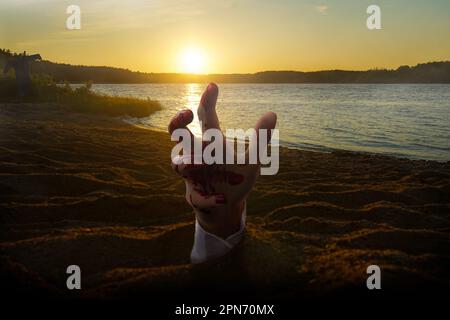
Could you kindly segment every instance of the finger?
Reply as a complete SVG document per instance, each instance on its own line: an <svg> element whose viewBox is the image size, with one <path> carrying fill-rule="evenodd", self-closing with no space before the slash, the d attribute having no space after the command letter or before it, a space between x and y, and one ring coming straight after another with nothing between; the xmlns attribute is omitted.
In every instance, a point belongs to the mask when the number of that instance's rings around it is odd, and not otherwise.
<svg viewBox="0 0 450 320"><path fill-rule="evenodd" d="M194 138L194 137L192 133L186 126L192 122L194 117L193 112L189 109L185 109L180 111L171 119L171 120L168 127L169 134L172 134L177 129L186 129L188 132L190 136L191 140L192 143ZM181 137L180 139L178 142L181 142Z"/></svg>
<svg viewBox="0 0 450 320"><path fill-rule="evenodd" d="M213 128L220 130L220 126L218 117L216 111L216 106L218 95L219 90L217 85L213 83L210 83L202 95L197 112L199 120L202 122L202 133L208 129Z"/></svg>
<svg viewBox="0 0 450 320"><path fill-rule="evenodd" d="M259 119L255 127L256 132L258 137L261 129L266 129L267 131L267 140L266 138L267 143L269 143L271 138L272 130L275 128L277 120L277 115L273 112L267 112Z"/></svg>
<svg viewBox="0 0 450 320"><path fill-rule="evenodd" d="M176 156L172 155L172 168L177 172L177 165L184 160L185 163L194 163L191 161L195 156L192 154L194 149L194 143L195 138L191 131L187 127L188 124L192 122L194 117L192 110L186 109L178 112L171 120L168 127L168 132L172 135L176 129L183 129L187 130L189 141L187 141L190 145L191 152L187 152L191 154L183 154L183 156ZM172 140L175 141L178 139L178 143L182 142L184 138L180 135L179 137L172 137Z"/></svg>
<svg viewBox="0 0 450 320"><path fill-rule="evenodd" d="M259 162L259 154L266 153L267 147L270 142L273 131L275 128L277 120L277 115L272 112L267 112L259 119L255 126L256 136L256 141L248 147L247 152L257 152L258 158L258 164ZM267 136L264 137L259 137L263 134Z"/></svg>
<svg viewBox="0 0 450 320"><path fill-rule="evenodd" d="M169 133L172 134L174 130L181 128L186 128L186 126L192 122L194 117L193 112L189 109L185 109L180 111L171 119L168 128Z"/></svg>

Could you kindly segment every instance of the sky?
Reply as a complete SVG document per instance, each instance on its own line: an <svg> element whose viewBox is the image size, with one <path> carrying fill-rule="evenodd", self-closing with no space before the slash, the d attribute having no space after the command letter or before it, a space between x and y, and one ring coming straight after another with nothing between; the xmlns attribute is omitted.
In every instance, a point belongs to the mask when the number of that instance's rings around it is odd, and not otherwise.
<svg viewBox="0 0 450 320"><path fill-rule="evenodd" d="M291 70L308 71L332 69L363 70L374 68L396 68L401 65L413 65L424 62L450 60L450 1L446 0L322 0L96 0L0 0L0 48L8 48L16 52L40 53L45 60L75 64L111 66L146 72L248 73L269 70ZM68 5L78 5L81 10L81 30L70 30L66 29L67 9ZM372 4L378 5L381 10L381 30L368 30L366 23L368 16L365 9Z"/></svg>

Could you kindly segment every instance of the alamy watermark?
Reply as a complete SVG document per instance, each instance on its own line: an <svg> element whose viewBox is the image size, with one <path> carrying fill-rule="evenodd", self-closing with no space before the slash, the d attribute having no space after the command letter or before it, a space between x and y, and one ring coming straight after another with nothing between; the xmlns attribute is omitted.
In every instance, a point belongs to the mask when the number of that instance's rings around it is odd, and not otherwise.
<svg viewBox="0 0 450 320"><path fill-rule="evenodd" d="M370 15L367 19L366 21L366 25L369 30L380 30L381 28L381 10L379 6L377 5L371 5L367 7L366 13Z"/></svg>
<svg viewBox="0 0 450 320"><path fill-rule="evenodd" d="M381 289L381 270L379 266L377 265L370 265L369 267L368 265L366 272L371 275L367 278L366 283L366 285L369 290L380 289Z"/></svg>
<svg viewBox="0 0 450 320"><path fill-rule="evenodd" d="M219 129L211 128L203 132L202 139L194 138L189 130L185 128L180 128L173 131L171 137L172 141L181 141L172 149L171 158L175 165L181 162L185 164L261 164L261 175L276 175L279 169L279 133L278 129L273 129L269 131L266 129L259 129L258 132L254 129L242 130L244 129L227 129L224 137L223 133ZM241 138L248 142L248 149L244 143L238 143L235 151L235 139L239 140ZM203 142L208 142L207 146L203 146ZM268 151L270 145L270 155Z"/></svg>
<svg viewBox="0 0 450 320"><path fill-rule="evenodd" d="M66 28L69 30L81 30L81 10L80 6L76 5L69 5L66 9L66 14L70 15L66 18ZM366 21L366 25L369 30L381 30L381 9L378 5L372 4L367 7L366 12L369 16ZM329 7L325 6L321 6L317 7L320 12L324 12Z"/></svg>
<svg viewBox="0 0 450 320"><path fill-rule="evenodd" d="M66 20L66 28L69 30L80 30L81 28L81 8L77 5L71 5L67 7L66 12L69 16Z"/></svg>
<svg viewBox="0 0 450 320"><path fill-rule="evenodd" d="M81 288L81 270L79 266L77 265L71 265L67 267L66 272L66 273L70 275L67 279L66 281L66 285L69 290L77 289L80 290Z"/></svg>

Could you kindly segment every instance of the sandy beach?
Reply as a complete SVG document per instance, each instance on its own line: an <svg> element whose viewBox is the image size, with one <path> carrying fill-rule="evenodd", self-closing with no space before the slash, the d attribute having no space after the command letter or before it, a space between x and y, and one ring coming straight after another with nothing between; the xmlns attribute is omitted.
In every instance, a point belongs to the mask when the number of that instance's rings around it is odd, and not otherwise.
<svg viewBox="0 0 450 320"><path fill-rule="evenodd" d="M2 287L14 294L64 298L139 298L151 296L165 297L202 295L230 293L254 298L291 299L298 297L361 296L373 294L366 289L367 267L373 264L381 266L383 295L394 297L414 296L433 297L449 297L450 163L411 160L346 152L323 153L281 149L279 175L261 177L248 201L248 233L237 249L218 261L196 266L188 262L193 239L194 217L184 198L184 183L172 170L170 164L171 141L168 134L134 127L114 118L73 113L58 105L44 104L0 104L0 270ZM83 290L68 291L66 287L66 267L73 264L80 265L83 277Z"/></svg>

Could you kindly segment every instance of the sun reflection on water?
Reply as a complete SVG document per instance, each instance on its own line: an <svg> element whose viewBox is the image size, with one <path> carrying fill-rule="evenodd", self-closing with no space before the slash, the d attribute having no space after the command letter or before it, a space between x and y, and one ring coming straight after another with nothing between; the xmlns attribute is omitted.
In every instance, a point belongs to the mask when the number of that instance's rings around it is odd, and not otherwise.
<svg viewBox="0 0 450 320"><path fill-rule="evenodd" d="M191 84L186 84L185 89L185 93L183 99L185 101L185 105L182 109L186 108L191 109L194 114L194 119L192 123L188 127L195 136L201 136L201 128L199 124L199 120L197 114L198 105L200 101L203 88L203 85L197 84L189 83Z"/></svg>

